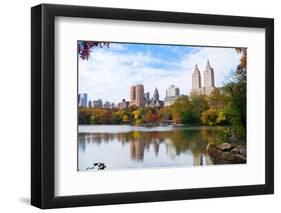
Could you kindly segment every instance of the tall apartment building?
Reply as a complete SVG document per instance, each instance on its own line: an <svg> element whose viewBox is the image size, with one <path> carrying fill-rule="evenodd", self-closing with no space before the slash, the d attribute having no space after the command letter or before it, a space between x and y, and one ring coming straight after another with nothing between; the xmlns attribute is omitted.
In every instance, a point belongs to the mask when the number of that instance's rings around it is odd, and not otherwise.
<svg viewBox="0 0 281 213"><path fill-rule="evenodd" d="M144 90L144 86L142 84L139 84L132 86L130 90L130 105L133 106L144 107L145 105Z"/></svg>
<svg viewBox="0 0 281 213"><path fill-rule="evenodd" d="M88 94L86 93L82 93L78 94L78 106L81 107L87 107L88 103Z"/></svg>
<svg viewBox="0 0 281 213"><path fill-rule="evenodd" d="M206 67L204 71L204 87L202 87L201 82L201 74L197 64L196 65L192 75L192 87L191 94L194 95L210 95L215 89L214 73L214 69L211 66L209 61L207 61L207 63Z"/></svg>
<svg viewBox="0 0 281 213"><path fill-rule="evenodd" d="M103 107L103 103L102 99L96 99L98 100L93 100L92 107L97 108L102 108Z"/></svg>
<svg viewBox="0 0 281 213"><path fill-rule="evenodd" d="M166 96L164 100L164 106L171 106L176 100L176 99L180 97L180 92L179 88L175 87L174 85L170 85L170 86L166 91Z"/></svg>
<svg viewBox="0 0 281 213"><path fill-rule="evenodd" d="M144 92L144 97L146 102L150 102L150 94L151 93L147 92L145 94Z"/></svg>

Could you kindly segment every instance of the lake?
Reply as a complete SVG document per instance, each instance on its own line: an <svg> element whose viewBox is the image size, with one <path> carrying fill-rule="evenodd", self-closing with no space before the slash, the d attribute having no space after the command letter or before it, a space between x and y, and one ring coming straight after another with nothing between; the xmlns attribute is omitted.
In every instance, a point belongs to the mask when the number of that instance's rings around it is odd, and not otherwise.
<svg viewBox="0 0 281 213"><path fill-rule="evenodd" d="M123 125L79 125L78 136L78 171L122 170L127 169L158 168L177 167L187 167L209 165L213 165L213 161L206 152L206 147L209 142L216 143L222 141L223 128L217 127L174 127L170 126L162 127L150 127Z"/></svg>

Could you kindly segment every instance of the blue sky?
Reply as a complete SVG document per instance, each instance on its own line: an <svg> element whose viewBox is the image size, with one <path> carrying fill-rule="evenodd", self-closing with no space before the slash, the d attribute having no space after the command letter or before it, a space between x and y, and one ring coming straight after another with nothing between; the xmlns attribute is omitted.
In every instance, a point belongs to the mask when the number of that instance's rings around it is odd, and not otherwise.
<svg viewBox="0 0 281 213"><path fill-rule="evenodd" d="M108 101L118 103L124 98L129 101L130 90L130 86L139 83L144 85L145 92L150 92L151 96L156 86L159 91L160 99L164 99L166 89L172 84L179 87L181 95L189 95L192 85L191 79L195 64L198 64L203 81L203 72L206 66L207 60L209 60L215 72L215 85L218 87L223 85L230 73L239 63L240 56L236 52L234 48L201 47L172 45L139 44L121 43L110 43L109 48L105 47L104 48L96 47L93 49L88 61L79 59L79 93L86 92L90 100L94 100L100 98L104 101Z"/></svg>

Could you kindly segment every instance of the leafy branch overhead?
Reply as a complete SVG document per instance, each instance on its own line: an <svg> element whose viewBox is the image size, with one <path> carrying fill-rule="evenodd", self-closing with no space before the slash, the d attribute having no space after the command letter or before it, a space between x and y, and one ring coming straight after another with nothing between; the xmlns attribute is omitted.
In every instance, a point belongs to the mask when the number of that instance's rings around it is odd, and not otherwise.
<svg viewBox="0 0 281 213"><path fill-rule="evenodd" d="M237 68L236 72L237 76L239 79L240 80L245 82L246 80L246 78L247 74L246 76L247 64L247 48L236 48L236 52L240 54L241 54L240 64L237 67Z"/></svg>
<svg viewBox="0 0 281 213"><path fill-rule="evenodd" d="M102 48L105 47L109 47L109 42L92 41L79 41L78 44L77 50L79 55L82 60L88 60L91 52L92 52L93 48L98 47Z"/></svg>

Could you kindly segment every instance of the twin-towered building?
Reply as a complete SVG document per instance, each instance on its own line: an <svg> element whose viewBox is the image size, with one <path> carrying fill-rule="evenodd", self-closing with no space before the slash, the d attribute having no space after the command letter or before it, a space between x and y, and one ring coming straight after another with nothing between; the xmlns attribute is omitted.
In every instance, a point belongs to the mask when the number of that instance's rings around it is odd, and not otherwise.
<svg viewBox="0 0 281 213"><path fill-rule="evenodd" d="M145 106L144 89L144 86L141 84L136 84L138 85L131 86L130 93L130 106L134 106L143 107Z"/></svg>
<svg viewBox="0 0 281 213"><path fill-rule="evenodd" d="M214 73L214 69L210 66L210 62L208 60L207 63L206 67L204 71L204 85L202 88L201 79L201 74L197 64L196 65L194 71L192 75L192 86L191 95L209 95L213 92L215 88Z"/></svg>
<svg viewBox="0 0 281 213"><path fill-rule="evenodd" d="M142 84L138 84L130 87L130 101L129 106L146 107L159 107L164 106L164 105L163 101L160 101L159 98L159 93L157 88L155 88L154 93L152 98L150 100L150 93L148 92L144 93L144 87Z"/></svg>

